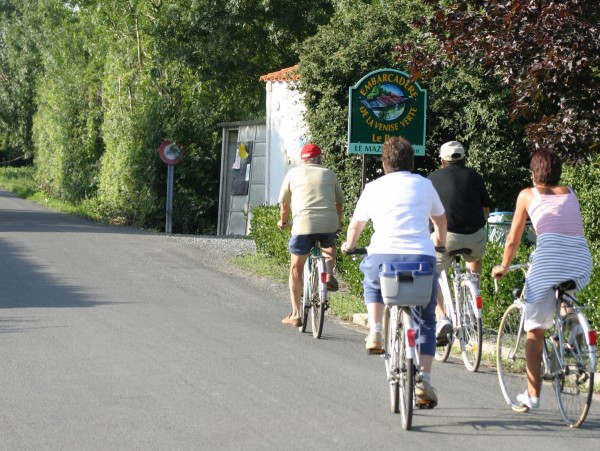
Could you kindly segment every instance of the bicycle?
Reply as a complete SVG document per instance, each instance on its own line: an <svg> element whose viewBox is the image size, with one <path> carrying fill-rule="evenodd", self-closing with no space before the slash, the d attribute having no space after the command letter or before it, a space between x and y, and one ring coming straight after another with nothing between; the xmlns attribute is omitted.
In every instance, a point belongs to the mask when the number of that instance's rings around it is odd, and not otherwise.
<svg viewBox="0 0 600 451"><path fill-rule="evenodd" d="M477 372L481 361L483 338L482 313L482 299L478 289L478 275L466 271L461 261L461 256L470 254L472 249L464 248L448 252L452 259L451 266L453 271L452 282L452 293L450 288L447 271L441 271L439 278L439 285L443 295L446 313L452 322L453 329L444 340L438 341L438 347L443 347L443 351L435 355L436 360L444 362L448 359L455 339L459 341L463 361L467 370L471 372Z"/></svg>
<svg viewBox="0 0 600 451"><path fill-rule="evenodd" d="M324 322L325 312L328 308L327 273L326 263L319 243L315 243L310 252L303 269L303 290L301 307L302 309L302 324L299 329L303 334L306 330L309 312L311 312L311 321L313 337L317 339L321 338Z"/></svg>
<svg viewBox="0 0 600 451"><path fill-rule="evenodd" d="M583 424L589 410L593 396L597 333L592 329L583 313L584 308L574 295L575 285L573 281L566 281L554 287L556 303L553 327L546 331L542 351L542 381L552 381L562 419L568 426L575 428ZM523 412L529 409L516 400L516 396L527 389L527 381L523 375L526 369L525 352L524 310L526 294L524 287L513 289L514 302L505 310L499 327L497 341L497 369L500 387L505 400L514 411ZM507 271L522 270L526 277L529 263L510 265Z"/></svg>
<svg viewBox="0 0 600 451"><path fill-rule="evenodd" d="M419 329L414 320L412 309L429 304L433 273L433 269L427 261L420 263L383 263L380 269L381 288L385 305L383 317L383 351L382 356L385 362L386 374L390 392L390 405L392 413L400 413L403 430L411 430L414 407L427 409L435 407L431 402L417 399L415 391L415 385L422 381L419 359L420 343L418 339ZM366 248L357 248L347 252L347 255L366 255Z"/></svg>

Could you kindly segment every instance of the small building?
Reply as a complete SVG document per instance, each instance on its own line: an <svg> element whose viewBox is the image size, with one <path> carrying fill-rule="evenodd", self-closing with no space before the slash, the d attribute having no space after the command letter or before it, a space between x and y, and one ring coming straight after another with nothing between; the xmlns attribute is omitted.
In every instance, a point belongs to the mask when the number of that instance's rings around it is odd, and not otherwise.
<svg viewBox="0 0 600 451"><path fill-rule="evenodd" d="M259 80L266 83L266 120L236 122L220 124L223 128L218 222L217 235L245 235L249 234L251 208L263 204L276 205L280 188L287 170L299 163L300 148L308 141L308 132L304 120L305 109L301 93L297 89L299 83L298 65L261 76Z"/></svg>

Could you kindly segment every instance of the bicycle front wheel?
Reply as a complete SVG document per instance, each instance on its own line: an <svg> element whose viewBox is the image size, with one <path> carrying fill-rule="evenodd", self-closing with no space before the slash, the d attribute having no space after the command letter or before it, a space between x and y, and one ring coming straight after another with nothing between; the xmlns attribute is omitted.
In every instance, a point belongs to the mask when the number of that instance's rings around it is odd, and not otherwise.
<svg viewBox="0 0 600 451"><path fill-rule="evenodd" d="M592 355L587 340L589 326L583 315L578 315L574 313L568 313L562 322L563 349L562 354L562 369L554 380L554 386L562 418L571 427L579 427L584 421L589 411L593 395L594 381L594 370L591 366Z"/></svg>
<svg viewBox="0 0 600 451"><path fill-rule="evenodd" d="M392 413L399 413L399 374L400 370L399 363L399 347L397 329L396 325L397 309L391 309L387 305L384 310L383 321L384 356L390 392L390 407Z"/></svg>
<svg viewBox="0 0 600 451"><path fill-rule="evenodd" d="M400 405L401 415L401 420L403 429L407 430L411 429L414 404L414 376L415 376L413 360L408 354L407 349L407 342L406 331L407 325L405 322L405 313L400 310L398 317L398 322L397 333L398 337L397 344L398 342L399 388Z"/></svg>
<svg viewBox="0 0 600 451"><path fill-rule="evenodd" d="M306 330L308 317L312 302L312 281L311 260L309 255L305 264L303 271L303 290L301 306L301 314L302 324L300 330L303 334Z"/></svg>
<svg viewBox="0 0 600 451"><path fill-rule="evenodd" d="M323 258L320 258L313 261L311 276L311 282L312 286L311 290L312 294L311 317L312 331L314 338L319 339L322 333L326 307L326 289L322 290L320 286L325 286L325 282L320 282L321 273L325 273L325 262Z"/></svg>
<svg viewBox="0 0 600 451"><path fill-rule="evenodd" d="M525 350L526 334L523 328L523 303L514 303L508 307L503 316L499 328L497 339L496 358L498 378L503 397L512 409L519 412L523 412L527 410L517 399L517 395L527 390L526 367Z"/></svg>
<svg viewBox="0 0 600 451"><path fill-rule="evenodd" d="M481 361L483 336L482 327L482 318L477 318L476 311L476 301L477 291L475 285L470 281L462 281L459 290L459 311L461 328L459 334L459 338L462 354L464 364L468 371L475 372L478 370Z"/></svg>

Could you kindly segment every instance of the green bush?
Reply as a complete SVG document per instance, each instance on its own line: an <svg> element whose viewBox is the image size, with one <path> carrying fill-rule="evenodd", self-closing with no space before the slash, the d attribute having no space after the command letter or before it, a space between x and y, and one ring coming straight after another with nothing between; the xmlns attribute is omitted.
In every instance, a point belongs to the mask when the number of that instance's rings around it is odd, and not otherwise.
<svg viewBox="0 0 600 451"><path fill-rule="evenodd" d="M498 292L495 291L494 283L491 273L492 267L502 262L503 244L489 243L483 261L483 266L480 281L480 290L483 300L483 318L484 328L490 330L496 330L504 311L513 301L512 291L516 288L522 288L524 283L524 273L515 270L498 282ZM277 206L264 205L252 208L251 227L251 236L255 241L257 252L272 257L279 263L288 264L289 256L287 245L290 235L289 228L281 232L276 226L279 212ZM336 266L338 274L344 281L350 294L355 297L362 298L362 274L359 268L360 259L354 259L338 252ZM599 296L600 288L600 273L595 269L590 284L579 294L579 298L591 308L585 312L587 317L594 326L600 324ZM522 244L512 262L519 263L528 262L534 246ZM373 230L369 224L359 239L358 248L368 245ZM600 249L591 245L595 268L600 260ZM344 241L346 234L345 229L340 236L338 247Z"/></svg>
<svg viewBox="0 0 600 451"><path fill-rule="evenodd" d="M290 237L290 229L279 230L277 224L279 217L279 210L278 206L262 205L261 206L253 207L251 211L250 224L251 231L250 236L254 239L257 253L267 255L274 258L281 263L289 264L289 253L287 249L287 245Z"/></svg>

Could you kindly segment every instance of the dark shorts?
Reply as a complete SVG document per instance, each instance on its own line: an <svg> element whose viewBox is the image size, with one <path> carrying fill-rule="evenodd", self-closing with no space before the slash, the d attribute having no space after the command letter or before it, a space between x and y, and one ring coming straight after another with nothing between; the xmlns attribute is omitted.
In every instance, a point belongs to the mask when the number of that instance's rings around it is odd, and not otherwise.
<svg viewBox="0 0 600 451"><path fill-rule="evenodd" d="M337 235L336 231L331 233L319 233L303 235L292 235L288 244L288 249L291 254L298 255L307 255L315 244L317 242L319 242L322 248L330 248L334 243Z"/></svg>

